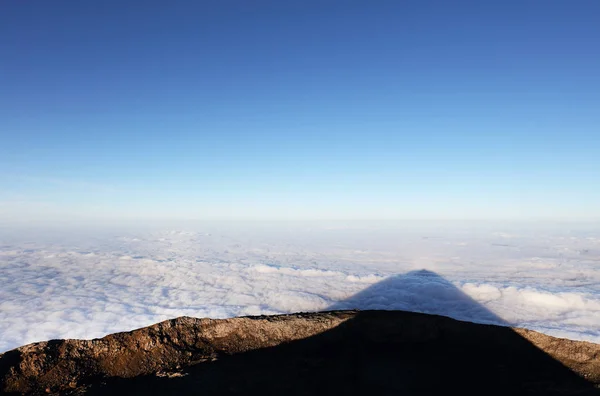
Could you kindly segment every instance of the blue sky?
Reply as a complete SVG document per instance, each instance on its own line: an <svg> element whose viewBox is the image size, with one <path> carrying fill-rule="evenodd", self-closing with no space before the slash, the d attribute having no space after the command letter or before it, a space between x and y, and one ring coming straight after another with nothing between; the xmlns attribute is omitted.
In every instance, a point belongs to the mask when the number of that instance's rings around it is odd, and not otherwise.
<svg viewBox="0 0 600 396"><path fill-rule="evenodd" d="M600 219L600 23L599 1L256 1L203 2L199 1L95 1L4 1L0 8L0 220L91 218L412 219L520 219L539 218Z"/></svg>

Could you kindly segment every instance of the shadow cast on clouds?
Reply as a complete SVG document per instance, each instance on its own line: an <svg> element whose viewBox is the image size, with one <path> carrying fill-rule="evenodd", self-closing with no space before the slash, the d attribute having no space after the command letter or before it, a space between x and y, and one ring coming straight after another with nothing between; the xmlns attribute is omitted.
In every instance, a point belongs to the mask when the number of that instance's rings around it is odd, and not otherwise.
<svg viewBox="0 0 600 396"><path fill-rule="evenodd" d="M341 301L330 306L329 310L356 309L368 309L401 310L448 316L456 319L482 323L508 326L509 324L485 307L474 300L440 275L428 270L418 270L399 275L391 276L369 287L345 300Z"/></svg>

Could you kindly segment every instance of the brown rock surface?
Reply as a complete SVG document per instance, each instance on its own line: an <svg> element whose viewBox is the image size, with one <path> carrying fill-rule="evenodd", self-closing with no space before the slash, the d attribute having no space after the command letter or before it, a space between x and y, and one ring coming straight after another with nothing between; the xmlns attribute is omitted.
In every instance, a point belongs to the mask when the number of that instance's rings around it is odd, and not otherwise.
<svg viewBox="0 0 600 396"><path fill-rule="evenodd" d="M182 317L129 332L119 333L93 340L56 340L27 345L0 355L0 387L5 392L49 394L55 393L90 394L224 394L256 392L262 394L523 394L596 394L600 380L600 345L555 338L527 330L460 322L446 317L397 311L335 311L331 312L237 318L217 320Z"/></svg>

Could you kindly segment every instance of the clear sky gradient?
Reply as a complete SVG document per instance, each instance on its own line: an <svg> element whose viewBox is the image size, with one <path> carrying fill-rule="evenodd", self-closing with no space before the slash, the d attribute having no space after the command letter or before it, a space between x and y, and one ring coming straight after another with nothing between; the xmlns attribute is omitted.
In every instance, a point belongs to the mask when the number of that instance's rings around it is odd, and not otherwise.
<svg viewBox="0 0 600 396"><path fill-rule="evenodd" d="M91 218L406 219L527 219L531 218L600 219L600 1L593 1L163 1L3 1L0 7L0 220Z"/></svg>

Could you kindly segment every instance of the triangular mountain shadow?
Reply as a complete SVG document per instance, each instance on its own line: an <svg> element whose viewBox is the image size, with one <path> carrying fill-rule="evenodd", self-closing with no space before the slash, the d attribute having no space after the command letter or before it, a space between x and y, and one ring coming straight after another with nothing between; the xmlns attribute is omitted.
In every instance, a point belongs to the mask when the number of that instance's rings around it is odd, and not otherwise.
<svg viewBox="0 0 600 396"><path fill-rule="evenodd" d="M222 351L216 361L202 363L183 369L183 376L171 378L150 375L128 379L110 378L95 383L87 390L87 394L189 394L328 395L338 394L357 395L553 395L598 394L594 384L587 381L547 354L509 327L484 325L457 321L446 317L401 311L368 310L349 315L349 319L334 328L307 338L249 352L230 355ZM417 309L426 312L443 314L449 308L455 316L473 316L483 321L499 323L503 321L436 274L429 271L419 271L389 278L331 307L335 309L356 307Z"/></svg>
<svg viewBox="0 0 600 396"><path fill-rule="evenodd" d="M369 287L345 300L341 301L330 306L330 310L358 309L363 310L400 310L447 316L455 319L487 324L508 325L508 323L463 292L443 277L429 270L416 270L404 274L391 276Z"/></svg>

